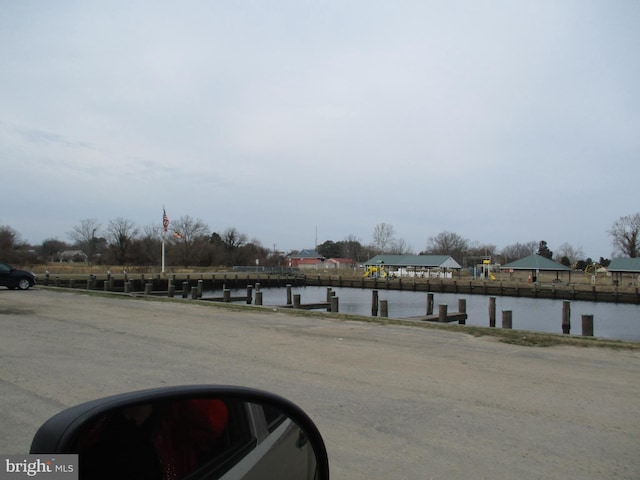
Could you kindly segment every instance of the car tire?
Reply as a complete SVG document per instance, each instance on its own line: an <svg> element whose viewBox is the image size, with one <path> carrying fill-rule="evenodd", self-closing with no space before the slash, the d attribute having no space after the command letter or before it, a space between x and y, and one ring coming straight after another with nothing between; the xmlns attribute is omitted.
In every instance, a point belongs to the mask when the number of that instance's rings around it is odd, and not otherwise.
<svg viewBox="0 0 640 480"><path fill-rule="evenodd" d="M30 288L32 286L31 285L30 281L26 278L22 278L18 280L17 287L21 290L26 290Z"/></svg>

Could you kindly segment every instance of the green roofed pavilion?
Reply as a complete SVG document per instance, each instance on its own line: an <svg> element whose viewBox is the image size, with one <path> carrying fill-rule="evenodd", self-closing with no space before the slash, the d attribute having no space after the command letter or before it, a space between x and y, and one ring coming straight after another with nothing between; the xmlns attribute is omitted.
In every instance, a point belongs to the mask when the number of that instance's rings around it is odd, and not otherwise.
<svg viewBox="0 0 640 480"><path fill-rule="evenodd" d="M524 270L559 271L557 272L566 271L571 271L570 268L558 262L536 254L531 255L502 266L501 269Z"/></svg>
<svg viewBox="0 0 640 480"><path fill-rule="evenodd" d="M446 255L377 255L365 263L366 266L376 266L382 264L387 266L402 267L413 267L459 269L463 267L450 256Z"/></svg>
<svg viewBox="0 0 640 480"><path fill-rule="evenodd" d="M534 282L537 280L537 273L541 271L555 271L557 280L561 272L569 272L569 278L572 270L567 266L555 261L539 255L533 254L502 266L499 269L510 271L517 270L530 270L532 273L532 278Z"/></svg>
<svg viewBox="0 0 640 480"><path fill-rule="evenodd" d="M458 270L462 268L451 256L445 255L377 255L364 264L366 268L364 276L387 277L387 275L394 277L421 277L452 278L452 270Z"/></svg>
<svg viewBox="0 0 640 480"><path fill-rule="evenodd" d="M613 258L607 268L608 272L625 273L640 273L640 258Z"/></svg>

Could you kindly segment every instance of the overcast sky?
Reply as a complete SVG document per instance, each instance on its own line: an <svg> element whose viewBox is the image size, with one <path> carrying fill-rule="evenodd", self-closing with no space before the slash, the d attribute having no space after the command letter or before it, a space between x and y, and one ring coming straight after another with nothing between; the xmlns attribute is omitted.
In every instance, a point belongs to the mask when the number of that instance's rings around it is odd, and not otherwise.
<svg viewBox="0 0 640 480"><path fill-rule="evenodd" d="M640 143L640 3L636 0L448 1L404 0L136 1L0 0L0 161L3 185L0 224L12 227L28 242L38 244L48 237L69 241L68 234L82 219L95 218L104 225L120 216L143 226L161 223L163 204L171 220L186 215L202 220L215 233L233 227L269 248L284 250L310 248L316 243L354 236L369 245L376 225L385 222L418 253L430 238L446 230L482 244L506 245L545 240L552 251L567 242L595 259L612 255L610 227L619 217L639 211Z"/></svg>

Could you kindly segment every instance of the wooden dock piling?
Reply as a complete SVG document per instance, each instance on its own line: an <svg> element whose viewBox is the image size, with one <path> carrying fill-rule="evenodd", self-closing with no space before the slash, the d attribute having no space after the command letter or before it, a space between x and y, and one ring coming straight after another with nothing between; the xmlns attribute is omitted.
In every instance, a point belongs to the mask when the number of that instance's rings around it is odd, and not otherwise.
<svg viewBox="0 0 640 480"><path fill-rule="evenodd" d="M592 315L582 315L582 336L594 336L594 316Z"/></svg>
<svg viewBox="0 0 640 480"><path fill-rule="evenodd" d="M570 301L563 301L562 310L562 330L563 334L570 334L571 326L570 316L571 314Z"/></svg>
<svg viewBox="0 0 640 480"><path fill-rule="evenodd" d="M512 329L512 311L510 310L503 310L502 313L502 328L505 329Z"/></svg>

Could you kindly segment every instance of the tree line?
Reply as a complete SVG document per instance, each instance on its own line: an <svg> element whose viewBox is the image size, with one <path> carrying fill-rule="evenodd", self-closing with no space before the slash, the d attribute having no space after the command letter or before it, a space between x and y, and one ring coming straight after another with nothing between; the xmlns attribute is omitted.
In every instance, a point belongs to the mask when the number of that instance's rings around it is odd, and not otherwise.
<svg viewBox="0 0 640 480"><path fill-rule="evenodd" d="M230 267L239 265L286 266L286 256L297 252L280 252L263 246L258 239L249 239L248 235L230 227L220 232L212 232L202 220L185 215L170 223L171 228L152 226L140 228L132 221L121 217L111 220L105 225L94 219L83 219L67 234L68 242L53 238L45 239L40 246L31 245L21 239L21 234L9 226L0 226L0 260L21 265L67 261L82 261L90 264L152 266L160 265L160 252L164 240L166 265L189 267L194 266L207 267L211 266ZM495 245L472 241L454 232L444 231L427 239L426 246L417 254L450 255L465 268L470 268L486 259L503 265L535 253L573 268L582 269L595 263L606 267L610 260L601 256L598 260L585 257L581 249L566 243L558 246L553 253L545 240L511 244L500 249ZM378 254L416 254L413 248L404 240L396 235L393 225L379 222L374 228L371 242L367 244L354 235L349 235L343 240L336 241L328 240L315 247L320 258L347 258L358 264ZM618 218L608 232L615 250L620 256L636 258L640 253L640 212ZM77 258L69 257L69 253L76 251Z"/></svg>

